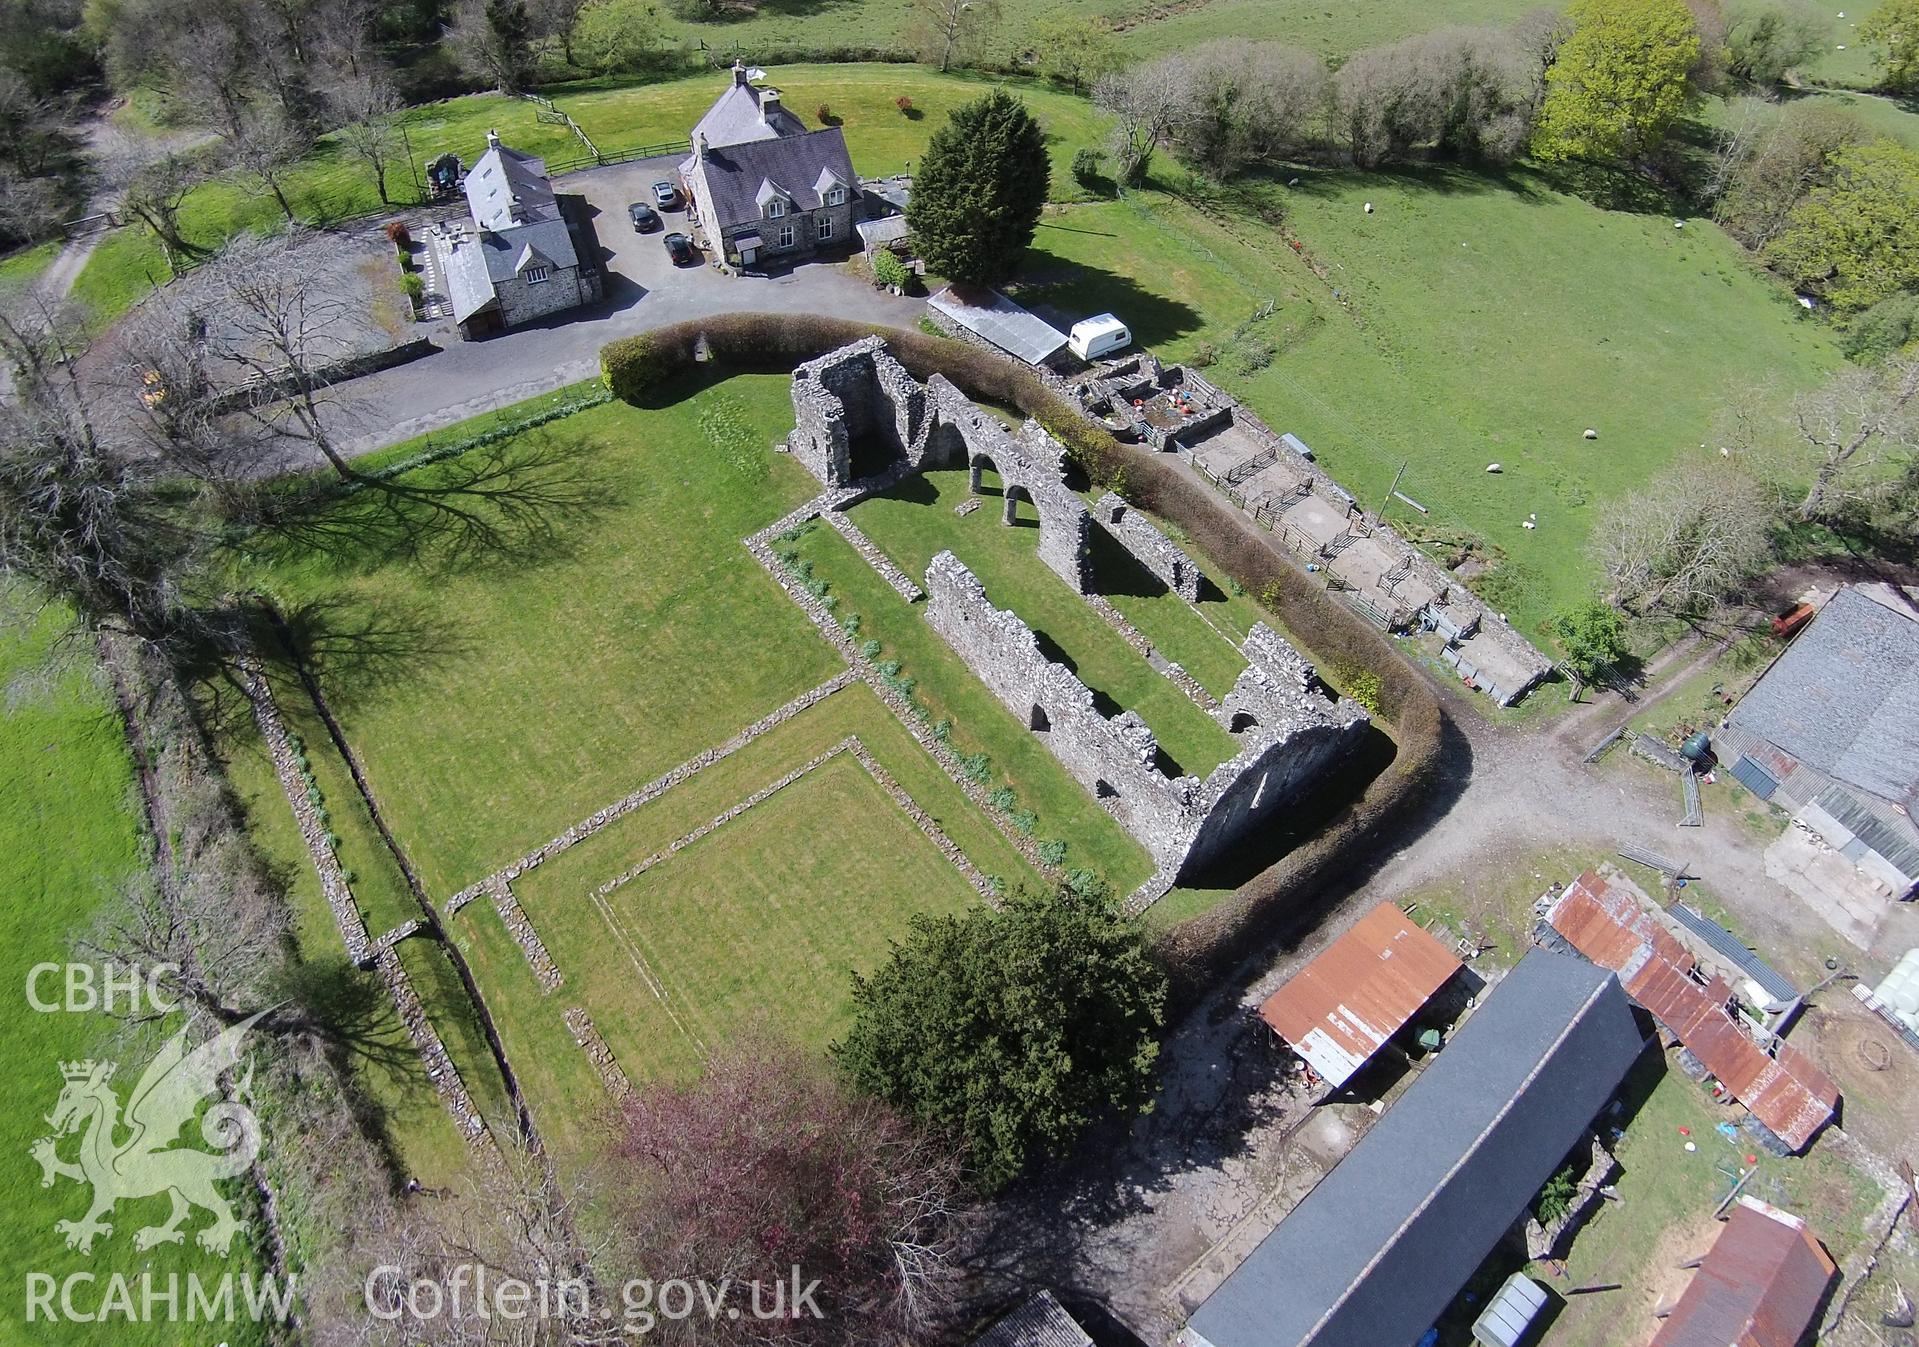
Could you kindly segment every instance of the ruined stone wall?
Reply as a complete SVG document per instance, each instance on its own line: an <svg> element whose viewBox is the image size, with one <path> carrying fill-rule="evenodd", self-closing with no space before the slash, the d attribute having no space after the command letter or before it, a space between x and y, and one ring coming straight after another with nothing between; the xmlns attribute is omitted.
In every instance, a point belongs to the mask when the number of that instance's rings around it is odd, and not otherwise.
<svg viewBox="0 0 1919 1347"><path fill-rule="evenodd" d="M926 392L886 350L882 339L875 335L797 367L792 388L796 427L788 439L789 449L829 488L843 487L851 481L850 455L852 443L875 436L894 453L903 455L921 438Z"/></svg>
<svg viewBox="0 0 1919 1347"><path fill-rule="evenodd" d="M1112 536L1130 553L1173 591L1189 601L1198 602L1200 573L1190 557L1142 515L1113 493L1107 492L1096 502L1095 512Z"/></svg>
<svg viewBox="0 0 1919 1347"><path fill-rule="evenodd" d="M1158 766L1158 744L1151 728L1129 709L1109 719L1099 712L1092 691L1064 666L1046 659L1032 630L1015 614L993 607L979 581L951 552L940 552L926 571L927 620L990 689L1152 856L1158 868L1171 875L1188 874L1211 863L1252 829L1271 820L1363 737L1368 718L1356 704L1333 700L1314 686L1310 666L1268 629L1258 626L1248 644L1252 667L1237 705L1258 708L1251 721L1235 731L1242 750L1207 776L1169 778Z"/></svg>

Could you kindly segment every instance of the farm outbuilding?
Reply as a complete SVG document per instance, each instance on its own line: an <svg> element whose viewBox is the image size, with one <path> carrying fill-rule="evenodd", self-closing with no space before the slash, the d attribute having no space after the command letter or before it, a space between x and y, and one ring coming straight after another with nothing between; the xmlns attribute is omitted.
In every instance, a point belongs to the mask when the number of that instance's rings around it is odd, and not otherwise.
<svg viewBox="0 0 1919 1347"><path fill-rule="evenodd" d="M1649 1347L1799 1347L1818 1315L1838 1269L1802 1219L1745 1195L1741 1197L1679 1300L1665 1318Z"/></svg>
<svg viewBox="0 0 1919 1347"><path fill-rule="evenodd" d="M1629 1004L1614 975L1574 956L1535 949L1501 980L1395 1105L1195 1311L1177 1340L1185 1347L1382 1347L1414 1343L1443 1314L1481 1263L1513 1226L1615 1093L1644 1046Z"/></svg>
<svg viewBox="0 0 1919 1347"><path fill-rule="evenodd" d="M1770 1034L1771 1052L1757 1042L1733 1007L1733 990L1720 976L1707 976L1689 951L1631 889L1590 870L1568 887L1547 910L1544 919L1557 936L1588 959L1619 974L1629 995L1647 1010L1752 1116L1762 1135L1787 1152L1801 1152L1834 1115L1840 1096L1836 1085L1804 1052Z"/></svg>
<svg viewBox="0 0 1919 1347"><path fill-rule="evenodd" d="M1004 1317L973 1341L972 1347L1092 1347L1093 1340L1050 1292L1042 1290Z"/></svg>
<svg viewBox="0 0 1919 1347"><path fill-rule="evenodd" d="M1378 905L1267 999L1260 1008L1261 1016L1331 1088L1340 1088L1438 993L1462 966L1454 954L1389 901Z"/></svg>

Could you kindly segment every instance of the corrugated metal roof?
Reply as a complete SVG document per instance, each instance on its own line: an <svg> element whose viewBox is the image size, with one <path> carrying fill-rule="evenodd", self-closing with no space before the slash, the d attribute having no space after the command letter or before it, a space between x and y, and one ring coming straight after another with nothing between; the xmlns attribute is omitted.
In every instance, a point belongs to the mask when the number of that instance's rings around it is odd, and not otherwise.
<svg viewBox="0 0 1919 1347"><path fill-rule="evenodd" d="M1620 973L1628 993L1673 1033L1755 1118L1795 1151L1802 1149L1831 1117L1839 1099L1837 1087L1804 1053L1781 1041L1770 1057L1744 1030L1728 1008L1731 990L1722 980L1701 981L1697 962L1628 889L1613 886L1595 872L1586 872L1562 894L1546 917L1553 928L1591 961Z"/></svg>
<svg viewBox="0 0 1919 1347"><path fill-rule="evenodd" d="M1662 1324L1650 1347L1797 1347L1818 1312L1825 1293L1838 1269L1800 1219L1749 1197L1741 1198L1670 1316Z"/></svg>
<svg viewBox="0 0 1919 1347"><path fill-rule="evenodd" d="M1092 1347L1092 1339L1048 1291L1041 1291L974 1340L973 1347Z"/></svg>
<svg viewBox="0 0 1919 1347"><path fill-rule="evenodd" d="M1838 786L1831 786L1822 791L1814 802L1836 821L1907 876L1919 878L1919 835L1914 834L1910 820L1906 820L1904 828L1885 819L1865 802Z"/></svg>
<svg viewBox="0 0 1919 1347"><path fill-rule="evenodd" d="M1799 995L1794 985L1723 926L1685 904L1675 904L1668 912L1681 926L1701 940L1728 964L1742 972L1760 987L1776 1002L1788 1001Z"/></svg>
<svg viewBox="0 0 1919 1347"><path fill-rule="evenodd" d="M1461 968L1460 960L1389 901L1371 910L1263 1003L1259 1014L1332 1086L1341 1086Z"/></svg>
<svg viewBox="0 0 1919 1347"><path fill-rule="evenodd" d="M1396 1104L1195 1312L1186 1339L1221 1347L1409 1347L1438 1317L1583 1136L1643 1049L1639 1030L1615 976L1576 957L1535 949L1504 977Z"/></svg>
<svg viewBox="0 0 1919 1347"><path fill-rule="evenodd" d="M996 291L988 291L992 298L984 305L963 302L950 287L929 298L929 305L994 345L1033 365L1039 365L1066 344L1066 335Z"/></svg>

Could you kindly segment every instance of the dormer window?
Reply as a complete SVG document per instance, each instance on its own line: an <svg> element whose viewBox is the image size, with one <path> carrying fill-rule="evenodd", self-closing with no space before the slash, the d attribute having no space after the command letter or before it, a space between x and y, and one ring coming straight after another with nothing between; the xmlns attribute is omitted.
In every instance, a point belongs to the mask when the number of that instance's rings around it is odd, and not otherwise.
<svg viewBox="0 0 1919 1347"><path fill-rule="evenodd" d="M783 199L775 197L767 201L766 212L768 218L776 219L783 217L786 213L786 205Z"/></svg>
<svg viewBox="0 0 1919 1347"><path fill-rule="evenodd" d="M535 284L547 281L550 275L549 268L545 266L532 266L527 268L523 274L525 281L530 284Z"/></svg>
<svg viewBox="0 0 1919 1347"><path fill-rule="evenodd" d="M846 192L844 188L839 186L834 186L825 193L825 205L834 206L844 204L846 197Z"/></svg>

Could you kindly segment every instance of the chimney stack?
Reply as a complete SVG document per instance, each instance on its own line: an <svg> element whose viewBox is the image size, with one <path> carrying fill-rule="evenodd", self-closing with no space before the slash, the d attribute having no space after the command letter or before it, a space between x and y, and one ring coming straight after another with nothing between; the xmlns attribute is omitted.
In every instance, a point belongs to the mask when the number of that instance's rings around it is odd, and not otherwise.
<svg viewBox="0 0 1919 1347"><path fill-rule="evenodd" d="M760 91L759 105L762 121L770 124L773 117L781 108L781 95L779 90L771 88L765 88Z"/></svg>
<svg viewBox="0 0 1919 1347"><path fill-rule="evenodd" d="M748 82L746 68L741 60L736 60L732 70L735 86L745 87Z"/></svg>
<svg viewBox="0 0 1919 1347"><path fill-rule="evenodd" d="M486 134L487 143L489 148L496 149L500 147L501 143L500 137L496 129L489 128Z"/></svg>

